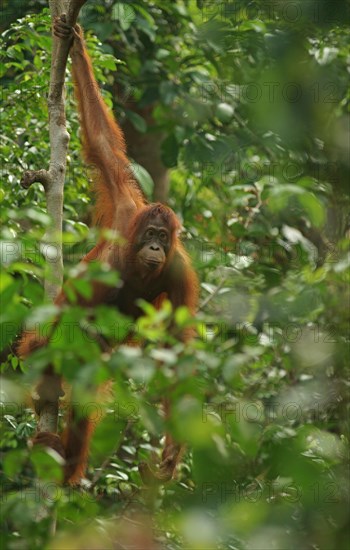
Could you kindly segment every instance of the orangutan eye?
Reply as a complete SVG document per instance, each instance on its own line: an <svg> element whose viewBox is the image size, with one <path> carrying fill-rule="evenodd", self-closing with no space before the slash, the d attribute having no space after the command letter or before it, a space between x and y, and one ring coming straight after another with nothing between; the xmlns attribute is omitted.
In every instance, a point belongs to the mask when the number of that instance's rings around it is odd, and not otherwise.
<svg viewBox="0 0 350 550"><path fill-rule="evenodd" d="M145 238L148 239L150 239L154 237L154 233L153 229L148 229L145 234Z"/></svg>
<svg viewBox="0 0 350 550"><path fill-rule="evenodd" d="M161 241L165 243L167 240L167 233L163 231L162 230L159 234L159 237Z"/></svg>

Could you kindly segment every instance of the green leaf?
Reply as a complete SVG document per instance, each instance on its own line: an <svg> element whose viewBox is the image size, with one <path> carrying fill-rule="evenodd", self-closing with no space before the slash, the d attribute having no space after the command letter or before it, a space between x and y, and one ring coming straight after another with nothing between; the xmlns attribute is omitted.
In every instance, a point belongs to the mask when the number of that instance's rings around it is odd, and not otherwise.
<svg viewBox="0 0 350 550"><path fill-rule="evenodd" d="M90 299L92 296L93 291L92 286L92 284L88 281L81 279L77 279L70 281L71 284L82 297L86 299Z"/></svg>
<svg viewBox="0 0 350 550"><path fill-rule="evenodd" d="M258 33L265 33L266 31L266 26L264 22L260 20L256 19L256 20L245 21L239 25L239 31L248 31L252 30Z"/></svg>
<svg viewBox="0 0 350 550"><path fill-rule="evenodd" d="M159 48L156 53L155 57L157 58L155 59L161 60L166 58L170 56L171 54L169 50L163 48Z"/></svg>
<svg viewBox="0 0 350 550"><path fill-rule="evenodd" d="M234 113L234 109L233 108L230 104L226 103L219 103L216 108L216 115L219 120L223 123L228 123L232 118Z"/></svg>
<svg viewBox="0 0 350 550"><path fill-rule="evenodd" d="M3 463L3 468L6 475L11 478L18 476L21 471L25 461L27 460L27 455L28 451L21 450L17 450L10 451L4 456Z"/></svg>
<svg viewBox="0 0 350 550"><path fill-rule="evenodd" d="M325 214L324 207L320 200L312 193L306 192L303 194L298 196L299 203L300 203L306 212L312 224L320 228L323 224L325 219Z"/></svg>
<svg viewBox="0 0 350 550"><path fill-rule="evenodd" d="M106 56L106 57L100 60L99 61L99 65L102 67L107 69L111 71L115 71L117 66L117 63L114 57L112 56Z"/></svg>
<svg viewBox="0 0 350 550"><path fill-rule="evenodd" d="M134 161L131 164L133 174L140 185L146 196L151 199L153 194L154 184L153 180L151 176L147 170L139 164Z"/></svg>
<svg viewBox="0 0 350 550"><path fill-rule="evenodd" d="M59 310L58 306L51 304L44 304L46 305L39 306L32 310L28 319L27 323L29 327L34 327L40 324L45 323L50 323L55 319L58 314Z"/></svg>
<svg viewBox="0 0 350 550"><path fill-rule="evenodd" d="M116 20L120 22L121 27L124 31L128 30L132 23L135 19L135 12L132 6L120 3L115 3L112 9L112 20Z"/></svg>
<svg viewBox="0 0 350 550"><path fill-rule="evenodd" d="M145 133L147 129L147 124L143 117L142 117L137 113L128 109L125 109L125 113L127 117L132 123L136 130L137 130L141 133Z"/></svg>
<svg viewBox="0 0 350 550"><path fill-rule="evenodd" d="M175 314L175 321L177 325L181 327L183 326L190 320L191 316L189 311L187 307L183 306L181 306L176 309Z"/></svg>
<svg viewBox="0 0 350 550"><path fill-rule="evenodd" d="M174 101L178 94L178 89L176 85L172 82L170 81L165 81L160 84L160 94L163 101L165 105L171 105L173 101Z"/></svg>
<svg viewBox="0 0 350 550"><path fill-rule="evenodd" d="M34 447L30 457L33 464L35 468L37 476L42 480L61 482L63 478L63 470L64 460L57 452L50 448L45 448L39 447Z"/></svg>
<svg viewBox="0 0 350 550"><path fill-rule="evenodd" d="M146 315L153 316L157 311L155 307L151 303L146 301L142 299L140 299L137 301L137 305L144 311Z"/></svg>
<svg viewBox="0 0 350 550"><path fill-rule="evenodd" d="M293 197L305 193L304 189L292 184L275 184L275 186L265 191L264 194L267 193L269 198L268 199L268 204L269 208L273 211L278 211L282 210L286 208L291 197Z"/></svg>

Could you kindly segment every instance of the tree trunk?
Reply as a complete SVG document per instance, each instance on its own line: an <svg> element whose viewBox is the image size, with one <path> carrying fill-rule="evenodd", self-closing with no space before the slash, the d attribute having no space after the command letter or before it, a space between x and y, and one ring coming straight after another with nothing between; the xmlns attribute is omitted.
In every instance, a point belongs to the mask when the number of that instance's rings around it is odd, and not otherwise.
<svg viewBox="0 0 350 550"><path fill-rule="evenodd" d="M49 168L25 172L20 183L23 187L28 188L35 182L39 182L43 184L46 196L47 209L51 222L44 238L44 245L43 249L48 267L47 274L44 285L45 289L45 295L53 301L62 285L63 277L62 234L63 202L63 195L69 137L66 127L64 86L65 74L70 44L70 40L61 40L52 35L53 43L48 101L50 148L50 161ZM66 13L67 23L73 26L76 22L80 9L87 0L49 0L52 21L57 16ZM38 424L38 431L45 431L56 432L58 420L58 401L42 409Z"/></svg>
<svg viewBox="0 0 350 550"><path fill-rule="evenodd" d="M148 131L144 133L139 132L128 119L124 122L123 127L129 156L148 171L154 182L154 187L153 200L166 203L168 199L169 185L169 177L168 170L163 163L161 159L161 146L165 136L164 132L157 129L152 114L154 105L140 109L134 104L128 104L127 107L144 118L147 124Z"/></svg>

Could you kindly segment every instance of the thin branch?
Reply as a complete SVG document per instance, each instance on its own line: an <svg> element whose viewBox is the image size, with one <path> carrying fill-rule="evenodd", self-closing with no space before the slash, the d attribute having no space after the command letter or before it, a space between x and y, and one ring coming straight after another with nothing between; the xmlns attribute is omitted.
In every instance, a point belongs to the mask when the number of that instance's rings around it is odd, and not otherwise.
<svg viewBox="0 0 350 550"><path fill-rule="evenodd" d="M248 135L252 138L253 142L255 141L259 142L259 144L266 153L269 158L275 161L276 157L276 156L274 152L266 145L264 141L259 135L254 133L249 127L247 123L241 118L239 114L235 112L233 116L236 121L240 127L244 129Z"/></svg>
<svg viewBox="0 0 350 550"><path fill-rule="evenodd" d="M224 277L220 282L212 293L206 299L205 298L201 304L200 303L199 310L200 310L204 309L208 304L218 293L223 287L226 282L228 278L229 277Z"/></svg>

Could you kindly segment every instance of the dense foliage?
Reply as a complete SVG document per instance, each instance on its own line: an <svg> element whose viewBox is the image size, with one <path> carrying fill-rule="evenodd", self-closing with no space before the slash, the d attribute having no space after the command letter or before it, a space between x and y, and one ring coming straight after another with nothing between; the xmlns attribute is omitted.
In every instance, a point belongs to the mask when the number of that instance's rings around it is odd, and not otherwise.
<svg viewBox="0 0 350 550"><path fill-rule="evenodd" d="M349 18L345 2L308 1L258 2L165 1L101 2L90 0L81 14L97 77L105 97L122 122L130 122L146 139L159 131L163 164L171 169L169 202L184 223L184 239L201 279L201 307L197 318L198 338L188 346L168 339L169 303L159 312L148 305L136 331L147 343L143 349L118 346L112 355L102 354L93 337L96 330L121 342L131 323L114 310L101 306L92 311L76 306L74 288L88 296L92 278L116 284L119 276L95 262L84 278L77 281L49 346L33 355L29 365L20 363L13 351L22 326L48 334L58 310L44 301L42 280L45 276L43 235L48 224L43 191L38 183L25 192L18 183L25 169L47 168L49 153L46 95L48 88L51 44L49 15L42 2L15 5L17 17L2 18L0 76L2 85L1 112L1 335L2 344L1 425L2 548L120 548L127 546L131 531L145 528L150 510L156 538L164 548L301 549L320 550L345 549L348 531L348 443L349 381L348 374L349 280L348 185L350 167L348 130ZM74 401L103 419L96 429L87 484L78 490L60 487L60 463L55 452L27 449L27 441L35 429L35 419L29 405L29 389L49 362L76 386ZM64 211L64 240L66 277L74 276L76 263L95 241L97 232L90 228L91 174L80 157L80 131L69 70L67 74L67 122L70 139ZM156 491L143 488L137 468L140 461L159 456L164 425L158 398L170 394L174 409L168 428L189 446L177 479ZM105 407L97 400L92 388L112 378L114 399ZM152 179L145 169L135 163L135 173L148 196L152 196ZM189 322L186 310L175 313L179 327ZM146 108L152 110L152 128L142 114ZM52 517L57 517L57 534L51 536Z"/></svg>

